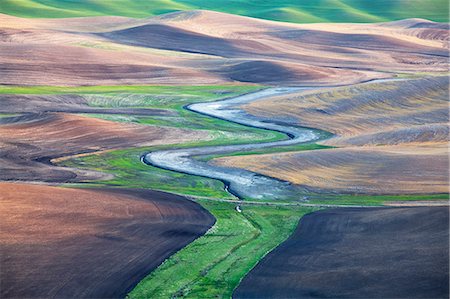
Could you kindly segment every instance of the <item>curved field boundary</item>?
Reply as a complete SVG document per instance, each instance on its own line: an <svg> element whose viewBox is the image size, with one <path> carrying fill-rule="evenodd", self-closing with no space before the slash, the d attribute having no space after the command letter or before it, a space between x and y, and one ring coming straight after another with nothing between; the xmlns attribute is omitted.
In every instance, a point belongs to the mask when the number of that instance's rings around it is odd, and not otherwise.
<svg viewBox="0 0 450 299"><path fill-rule="evenodd" d="M137 286L127 297L132 298L172 298L176 297L191 298L229 298L243 277L269 252L289 237L302 215L311 212L315 208L254 205L241 207L241 212L237 211L235 203L198 200L201 204L213 214L217 220L216 224L203 236L193 242L172 256L157 269L144 279Z"/></svg>
<svg viewBox="0 0 450 299"><path fill-rule="evenodd" d="M0 298L122 298L143 278L156 268L167 258L203 234L214 224L215 220L211 214L199 205L180 196L142 189L74 189L36 185L1 183L0 207L2 218L2 232L0 236L1 262L2 268Z"/></svg>
<svg viewBox="0 0 450 299"><path fill-rule="evenodd" d="M408 208L377 208L365 209L355 208L323 210L304 216L296 230L289 239L265 257L244 279L234 293L234 298L420 298L449 298L449 250L448 245L449 239L448 226L449 220L448 207L410 207Z"/></svg>
<svg viewBox="0 0 450 299"><path fill-rule="evenodd" d="M213 165L195 158L201 156L215 155L285 146L290 146L318 140L323 136L319 130L292 126L260 118L245 113L239 106L274 96L285 95L309 89L308 87L284 87L282 88L270 88L238 96L212 102L197 103L186 106L183 108L197 113L251 127L285 133L288 139L277 141L261 143L255 143L221 146L197 147L156 151L144 155L141 159L144 163L168 170L220 180L225 184L226 190L240 199L293 199L298 196L299 191L306 191L285 181L266 176L250 171L236 168ZM385 82L398 79L383 79L381 80L373 80L373 82Z"/></svg>

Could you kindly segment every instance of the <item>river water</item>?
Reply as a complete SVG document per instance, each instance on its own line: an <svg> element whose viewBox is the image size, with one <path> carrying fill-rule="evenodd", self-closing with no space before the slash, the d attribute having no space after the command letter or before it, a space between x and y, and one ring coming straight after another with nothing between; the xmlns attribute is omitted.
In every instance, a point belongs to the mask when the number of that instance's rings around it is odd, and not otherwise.
<svg viewBox="0 0 450 299"><path fill-rule="evenodd" d="M241 151L254 150L278 146L295 145L320 139L320 134L316 130L285 125L273 122L250 115L238 107L241 105L278 95L283 95L307 89L302 87L287 87L285 88L271 88L227 99L211 102L190 104L186 109L199 113L248 126L281 132L287 135L286 140L262 143L253 143L237 145L200 147L154 151L147 154L143 157L143 162L161 168L194 175L221 180L226 186L227 191L240 198L265 199L292 199L298 195L299 187L292 184L242 169L212 165L207 162L192 158L197 156L223 154Z"/></svg>

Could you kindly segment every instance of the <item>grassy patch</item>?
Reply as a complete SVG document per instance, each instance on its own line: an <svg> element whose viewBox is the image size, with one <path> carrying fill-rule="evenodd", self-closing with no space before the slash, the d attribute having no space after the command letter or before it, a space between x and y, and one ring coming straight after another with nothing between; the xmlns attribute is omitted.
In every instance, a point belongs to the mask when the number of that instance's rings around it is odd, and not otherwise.
<svg viewBox="0 0 450 299"><path fill-rule="evenodd" d="M199 200L199 203L209 210L217 219L216 224L202 237L198 239L171 257L147 277L129 294L129 298L174 298L178 297L197 298L229 298L241 280L256 264L262 257L286 239L296 227L301 216L314 210L313 209L296 207L292 208L268 206L242 206L242 213L236 212L234 204L228 203Z"/></svg>
<svg viewBox="0 0 450 299"><path fill-rule="evenodd" d="M287 138L285 134L277 132L249 127L234 123L215 118L209 117L189 111L180 109L177 116L140 116L101 114L82 114L84 115L113 121L135 123L147 125L171 127L196 130L206 130L210 131L214 138L222 140L222 145L226 142L241 143L245 141L250 142L265 142L281 140Z"/></svg>
<svg viewBox="0 0 450 299"><path fill-rule="evenodd" d="M313 204L318 205L338 205L361 206L381 206L388 202L403 201L449 201L449 194L445 193L437 194L419 194L387 195L372 195L350 194L330 194L309 192L311 193L298 193L298 200L278 200L274 201L268 200L258 200L257 203L260 204L293 205ZM251 201L248 203L252 203L256 201Z"/></svg>
<svg viewBox="0 0 450 299"><path fill-rule="evenodd" d="M235 156L257 155L258 154L282 153L286 152L299 151L315 150L322 149L335 148L332 146L321 145L316 143L304 143L306 144L301 144L290 146L278 147L274 147L262 149L251 151L245 151L230 153L226 154L201 156L199 159L203 161L208 161L215 158Z"/></svg>
<svg viewBox="0 0 450 299"><path fill-rule="evenodd" d="M109 186L139 188L146 188L189 195L222 198L233 198L230 194L224 191L224 187L223 183L217 180L184 174L143 164L140 160L140 157L147 152L171 148L185 148L201 146L208 146L228 144L238 144L247 141L257 142L274 140L281 136L272 134L264 135L250 134L246 135L239 132L232 134L220 131L215 131L213 140L205 141L199 141L181 144L116 150L102 153L83 156L73 158L57 163L62 166L99 171L113 174L115 179L104 181L88 182L84 183L91 186ZM268 133L272 132L261 130ZM257 137L262 139L253 139Z"/></svg>
<svg viewBox="0 0 450 299"><path fill-rule="evenodd" d="M184 174L143 164L140 160L140 157L147 152L171 148L189 148L189 147L238 144L246 142L254 142L273 141L285 137L281 133L242 127L249 129L245 131L230 132L222 131L210 131L214 139L207 141L199 141L181 144L116 150L97 154L82 156L62 161L57 165L83 169L94 170L112 174L114 175L114 179L105 181L85 182L91 186L115 186L137 188L145 188L197 196L203 196L221 198L233 198L230 194L224 191L223 183L217 180ZM226 124L236 125L236 124L220 121Z"/></svg>
<svg viewBox="0 0 450 299"><path fill-rule="evenodd" d="M432 77L449 76L450 74L450 72L446 71L448 72L417 72L403 73L399 73L397 72L395 76L396 78L409 79L416 79L416 78L420 79L426 77Z"/></svg>
<svg viewBox="0 0 450 299"><path fill-rule="evenodd" d="M106 186L136 188L146 188L190 195L204 196L222 198L231 198L230 194L224 191L224 186L220 181L189 175L179 173L143 164L140 160L140 156L150 150L150 147L133 149L118 150L105 153L86 156L63 161L59 165L84 169L95 170L115 175L113 180L101 181L85 183L91 186ZM156 150L164 147L153 147L152 150Z"/></svg>
<svg viewBox="0 0 450 299"><path fill-rule="evenodd" d="M382 205L386 202L395 201L416 201L439 200L449 200L449 194L430 194L418 195L412 194L410 195L313 195L308 203L323 204L353 205L358 205L377 206Z"/></svg>
<svg viewBox="0 0 450 299"><path fill-rule="evenodd" d="M233 97L263 88L263 86L219 85L212 85L208 86L88 86L72 87L50 86L0 86L0 94L81 94L90 106L100 108L155 108L173 111L175 116L144 116L109 114L102 114L100 109L98 114L82 114L87 116L121 122L130 122L148 125L165 126L198 130L209 130L216 139L222 139L222 143L240 140L255 140L256 142L280 140L286 138L284 134L276 132L253 128L195 113L184 109L185 105L193 103L213 101L229 97Z"/></svg>
<svg viewBox="0 0 450 299"><path fill-rule="evenodd" d="M18 116L21 114L15 113L0 113L0 118L5 118Z"/></svg>
<svg viewBox="0 0 450 299"><path fill-rule="evenodd" d="M140 156L146 152L176 147L183 148L220 144L225 141L216 139L212 141L203 141L171 146L169 145L119 150L99 154L95 154L71 159L59 163L59 165L77 168L94 170L112 174L115 176L113 180L84 183L89 186L110 186L138 188L147 188L164 191L195 196L201 196L225 199L232 198L230 194L224 191L223 183L217 180L179 173L143 164L140 160ZM448 200L449 194L374 195L346 194L335 194L303 193L297 195L301 203L314 204L379 206L391 201L414 201L437 200ZM316 145L312 144L300 145L305 150L313 150ZM276 200L275 203L292 203L294 201ZM242 140L231 140L227 143L238 142Z"/></svg>

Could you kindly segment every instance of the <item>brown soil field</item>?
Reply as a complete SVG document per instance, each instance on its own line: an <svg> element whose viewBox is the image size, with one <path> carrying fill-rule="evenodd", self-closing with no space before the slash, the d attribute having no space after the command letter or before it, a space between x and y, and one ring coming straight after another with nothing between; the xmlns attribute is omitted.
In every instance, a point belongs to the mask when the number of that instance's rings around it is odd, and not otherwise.
<svg viewBox="0 0 450 299"><path fill-rule="evenodd" d="M19 121L0 125L0 144L1 152L0 159L1 163L0 180L9 180L41 181L52 182L67 182L82 181L88 179L103 178L102 174L54 166L50 164L51 159L78 154L130 147L180 143L189 141L209 138L206 132L179 129L114 122L72 114L62 113L41 113L39 114L28 114L17 119Z"/></svg>
<svg viewBox="0 0 450 299"><path fill-rule="evenodd" d="M26 184L0 183L0 200L1 230L0 237L2 276L0 291L2 298L115 298L124 297L130 289L168 257L204 233L216 221L209 213L198 205L180 196L148 190L108 189L91 190L74 189Z"/></svg>
<svg viewBox="0 0 450 299"><path fill-rule="evenodd" d="M351 208L324 210L307 215L302 218L297 229L290 238L264 258L243 280L234 293L234 298L449 298L449 253L448 249L449 235L448 229L449 219L448 207L415 207L413 208Z"/></svg>
<svg viewBox="0 0 450 299"><path fill-rule="evenodd" d="M214 159L216 164L248 169L252 171L294 183L312 191L325 192L334 192L356 194L413 194L446 193L450 192L448 183L449 179L448 168L449 161L447 143L432 144L432 147L412 146L351 147L340 149L331 149L273 154L229 157Z"/></svg>
<svg viewBox="0 0 450 299"><path fill-rule="evenodd" d="M2 72L0 84L35 85L93 85L126 84L211 84L231 82L245 82L271 84L295 84L316 85L353 83L391 75L378 72L431 72L447 70L448 51L446 45L449 33L441 24L416 19L388 23L370 24L297 24L268 21L208 11L190 11L173 13L147 19L138 19L111 17L99 17L60 19L24 19L0 14L0 40Z"/></svg>
<svg viewBox="0 0 450 299"><path fill-rule="evenodd" d="M213 160L216 164L243 168L301 185L314 191L349 193L384 194L431 193L449 193L448 158L449 114L448 109L448 77L429 77L431 78L359 84L350 86L304 91L289 96L273 97L248 104L243 107L248 113L271 120L289 124L322 129L336 134L330 139L320 142L327 145L337 146L343 148L293 153L226 157Z"/></svg>

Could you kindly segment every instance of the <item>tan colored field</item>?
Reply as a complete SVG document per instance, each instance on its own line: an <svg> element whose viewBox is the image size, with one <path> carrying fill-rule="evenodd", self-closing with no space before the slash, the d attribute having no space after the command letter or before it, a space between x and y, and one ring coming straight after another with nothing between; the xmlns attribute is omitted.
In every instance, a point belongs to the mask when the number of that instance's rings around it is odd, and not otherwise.
<svg viewBox="0 0 450 299"><path fill-rule="evenodd" d="M448 54L446 47L449 32L440 24L418 19L379 24L310 24L306 25L268 21L207 11L189 11L169 14L143 20L118 17L98 17L63 19L24 19L0 14L0 40L2 72L0 84L91 85L126 84L210 84L230 82L245 82L271 84L294 84L317 85L355 83L373 78L391 76L378 71L397 72L427 72L446 71Z"/></svg>
<svg viewBox="0 0 450 299"><path fill-rule="evenodd" d="M448 112L448 77L436 77L432 78L361 84L346 87L326 88L316 91L307 91L283 97L274 97L249 104L243 107L248 113L291 124L322 129L337 135L320 143L344 148L277 154L227 157L214 160L218 164L243 168L291 182L318 191L350 193L400 194L407 193L449 193L448 156L449 117Z"/></svg>
<svg viewBox="0 0 450 299"><path fill-rule="evenodd" d="M449 193L448 180L448 152L446 143L440 144L433 144L432 148L416 146L411 147L405 146L353 147L338 149L331 149L288 153L221 158L214 160L218 164L248 169L266 175L274 177L300 185L312 190L321 191L347 193L392 194L427 193Z"/></svg>
<svg viewBox="0 0 450 299"><path fill-rule="evenodd" d="M50 159L84 153L131 147L179 143L202 139L206 140L210 137L205 132L197 131L122 123L115 122L66 113L45 113L25 116L18 123L4 124L0 126L0 147L2 152L0 159L2 164L0 176L1 180L26 180L56 182L78 181L90 178L103 178L101 174L53 166L49 164Z"/></svg>
<svg viewBox="0 0 450 299"><path fill-rule="evenodd" d="M129 289L174 252L178 250L206 231L214 222L214 218L205 210L196 204L176 195L147 190L110 189L84 190L26 184L2 183L0 185L0 206L1 226L0 239L2 274L0 293L2 298L113 298L124 297Z"/></svg>
<svg viewBox="0 0 450 299"><path fill-rule="evenodd" d="M335 137L323 143L340 146L351 145L371 145L434 142L446 142L448 137L448 77L432 77L424 79L401 80L397 81L359 84L345 87L325 88L319 90L305 91L292 95L272 98L251 103L243 107L248 113L301 126L317 128L334 133Z"/></svg>

